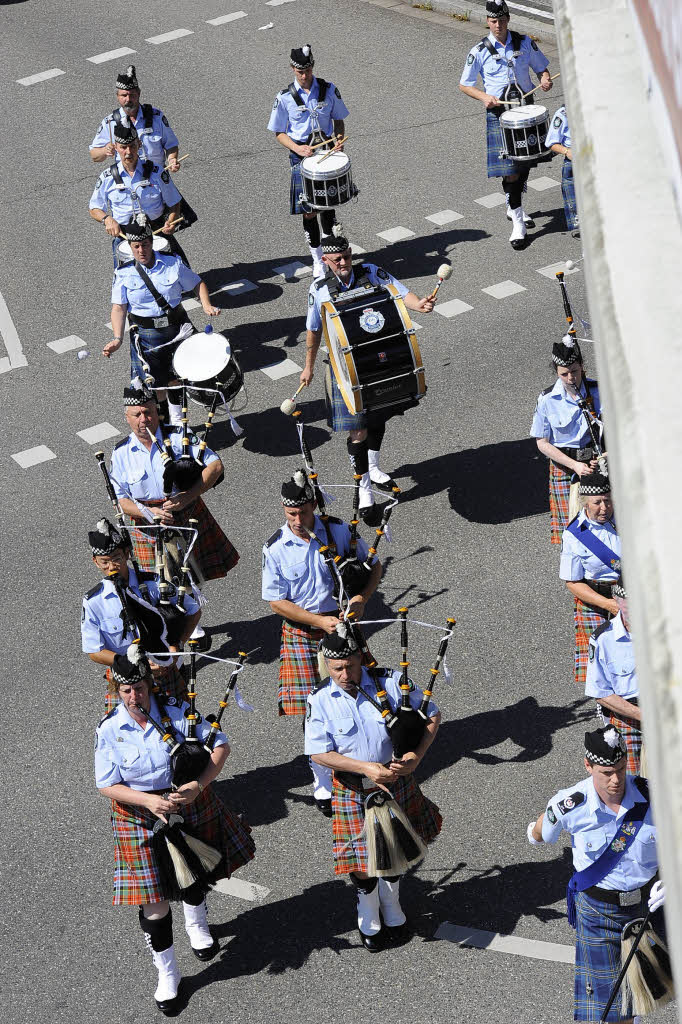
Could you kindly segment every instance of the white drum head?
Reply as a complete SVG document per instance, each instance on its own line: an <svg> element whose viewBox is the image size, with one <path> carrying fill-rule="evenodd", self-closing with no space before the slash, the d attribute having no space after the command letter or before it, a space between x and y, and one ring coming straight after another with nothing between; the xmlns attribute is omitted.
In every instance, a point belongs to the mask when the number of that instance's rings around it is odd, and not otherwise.
<svg viewBox="0 0 682 1024"><path fill-rule="evenodd" d="M344 153L339 151L331 154L324 159L325 153L317 153L302 160L302 171L304 176L316 180L322 180L328 178L337 178L348 171L350 167L350 158Z"/></svg>
<svg viewBox="0 0 682 1024"><path fill-rule="evenodd" d="M500 118L500 122L508 127L521 127L525 125L534 125L539 123L546 117L548 112L546 107L538 104L533 104L514 108L503 112Z"/></svg>
<svg viewBox="0 0 682 1024"><path fill-rule="evenodd" d="M170 252L170 245L168 239L162 235L157 236L153 236L153 250L156 252ZM118 251L120 255L133 259L130 243L126 240L122 240L119 244Z"/></svg>
<svg viewBox="0 0 682 1024"><path fill-rule="evenodd" d="M216 378L228 363L231 356L231 347L227 338L220 333L214 332L209 334L203 333L193 335L180 343L173 356L173 367L178 378L193 382L209 381Z"/></svg>

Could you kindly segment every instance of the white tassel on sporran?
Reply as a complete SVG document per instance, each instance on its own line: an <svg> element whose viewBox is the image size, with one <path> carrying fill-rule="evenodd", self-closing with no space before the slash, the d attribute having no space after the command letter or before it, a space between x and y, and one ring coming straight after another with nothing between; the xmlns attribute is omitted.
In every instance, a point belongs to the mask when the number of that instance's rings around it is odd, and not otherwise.
<svg viewBox="0 0 682 1024"><path fill-rule="evenodd" d="M622 1014L646 1015L653 1013L656 1008L666 1005L673 997L674 993L669 956L667 946L651 927L647 926L627 970L622 989ZM637 937L629 925L623 929L623 937L621 943L621 962L624 964Z"/></svg>

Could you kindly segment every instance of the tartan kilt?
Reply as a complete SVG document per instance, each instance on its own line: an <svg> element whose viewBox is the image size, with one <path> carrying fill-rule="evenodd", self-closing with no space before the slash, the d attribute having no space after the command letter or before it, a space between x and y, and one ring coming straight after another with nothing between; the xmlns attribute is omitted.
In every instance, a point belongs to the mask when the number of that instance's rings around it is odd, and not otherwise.
<svg viewBox="0 0 682 1024"><path fill-rule="evenodd" d="M367 845L363 834L365 821L364 799L371 790L358 792L342 784L334 774L332 793L332 814L334 872L337 876L354 872L367 872ZM400 777L392 787L392 796L403 811L416 832L426 844L432 843L441 832L442 818L438 807L424 795L412 775Z"/></svg>
<svg viewBox="0 0 682 1024"><path fill-rule="evenodd" d="M575 189L573 167L572 161L567 158L564 161L562 169L562 192L567 230L572 231L578 229L579 221Z"/></svg>
<svg viewBox="0 0 682 1024"><path fill-rule="evenodd" d="M627 747L627 774L637 776L641 774L641 767L640 760L642 741L641 723L629 717L617 715L602 705L602 712L608 723L616 727L625 739Z"/></svg>
<svg viewBox="0 0 682 1024"><path fill-rule="evenodd" d="M593 632L606 621L610 620L610 616L607 612L587 604L574 597L575 662L575 682L584 689L589 653L589 641Z"/></svg>
<svg viewBox="0 0 682 1024"><path fill-rule="evenodd" d="M310 632L295 627L284 621L282 625L280 656L278 699L279 716L303 716L306 712L308 694L321 682L318 667L318 645L324 634L323 630L314 629Z"/></svg>
<svg viewBox="0 0 682 1024"><path fill-rule="evenodd" d="M366 413L363 411L357 414L351 413L347 407L330 366L328 363L325 372L325 396L327 423L333 431L338 432L346 430L361 430L367 426Z"/></svg>
<svg viewBox="0 0 682 1024"><path fill-rule="evenodd" d="M518 174L531 169L548 159L547 157L541 157L536 160L528 161L516 161L501 155L503 147L503 136L498 116L487 109L486 114L487 174L488 178ZM548 158L552 158L551 152Z"/></svg>
<svg viewBox="0 0 682 1024"><path fill-rule="evenodd" d="M198 522L198 536L192 555L196 561L203 580L211 580L224 577L238 562L239 554L224 533L202 499L198 498L194 504L174 514L178 526L187 526L190 518L196 518ZM137 561L141 571L155 572L154 533L149 533L152 539L148 540L139 520L129 520L136 528L131 533L133 556ZM143 503L151 508L162 505L162 500L149 500Z"/></svg>
<svg viewBox="0 0 682 1024"><path fill-rule="evenodd" d="M315 212L309 207L307 203L301 202L300 196L303 191L301 168L302 158L295 154L290 152L289 157L291 169L290 186L290 214L295 215L300 215L304 213Z"/></svg>
<svg viewBox="0 0 682 1024"><path fill-rule="evenodd" d="M181 701L187 700L187 681L179 668L174 664L168 671L162 682L162 689L168 696L173 697ZM110 668L106 668L105 679L108 685L107 692L105 696L105 708L107 713L122 702L113 691L111 673Z"/></svg>
<svg viewBox="0 0 682 1024"><path fill-rule="evenodd" d="M549 467L549 499L551 523L551 543L560 545L562 541L562 535L569 522L569 496L572 473L565 470L550 460Z"/></svg>
<svg viewBox="0 0 682 1024"><path fill-rule="evenodd" d="M576 958L574 982L574 1021L599 1021L621 968L621 930L630 920L646 915L647 906L643 903L628 907L621 907L599 901L581 891L576 896ZM624 1014L621 1007L621 993L619 993L606 1019L610 1021L622 1021L632 1016L632 1010ZM661 933L656 926L657 935Z"/></svg>
<svg viewBox="0 0 682 1024"><path fill-rule="evenodd" d="M111 818L114 836L114 886L113 905L138 905L157 902L173 897L166 892L152 844L152 830L158 818L145 808L112 801ZM223 860L217 870L216 879L226 877L253 858L256 848L248 827L224 805L209 785L193 803L183 808L181 812L189 831L223 853Z"/></svg>

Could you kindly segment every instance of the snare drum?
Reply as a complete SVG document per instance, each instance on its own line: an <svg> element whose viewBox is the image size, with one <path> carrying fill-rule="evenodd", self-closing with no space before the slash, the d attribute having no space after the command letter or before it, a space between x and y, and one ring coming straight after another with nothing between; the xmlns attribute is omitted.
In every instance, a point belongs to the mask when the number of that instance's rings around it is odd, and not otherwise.
<svg viewBox="0 0 682 1024"><path fill-rule="evenodd" d="M323 160L325 153L317 153L304 159L301 165L302 184L303 186L302 201L312 208L324 210L347 203L357 194L357 190L353 184L351 172L351 161L345 153L338 151L329 155Z"/></svg>
<svg viewBox="0 0 682 1024"><path fill-rule="evenodd" d="M217 389L222 393L225 403L234 398L243 386L243 374L236 359L232 354L230 343L225 336L217 332L194 334L180 343L173 356L173 368L178 378L206 388ZM187 389L189 397L199 403L210 407L213 399L213 391L203 390L199 387L192 387Z"/></svg>
<svg viewBox="0 0 682 1024"><path fill-rule="evenodd" d="M133 261L133 257L130 243L124 239L119 243L117 251L119 265L122 265ZM167 237L162 234L153 236L153 250L157 253L166 253L170 252L170 244Z"/></svg>
<svg viewBox="0 0 682 1024"><path fill-rule="evenodd" d="M324 336L328 348L332 370L348 410L352 413L414 403L422 398L426 392L425 373L417 340L407 309L393 284L388 284L386 288L345 304L326 301L321 306Z"/></svg>
<svg viewBox="0 0 682 1024"><path fill-rule="evenodd" d="M510 109L503 112L499 119L503 141L503 156L518 161L529 161L545 155L545 140L549 127L549 114L547 108L537 103Z"/></svg>

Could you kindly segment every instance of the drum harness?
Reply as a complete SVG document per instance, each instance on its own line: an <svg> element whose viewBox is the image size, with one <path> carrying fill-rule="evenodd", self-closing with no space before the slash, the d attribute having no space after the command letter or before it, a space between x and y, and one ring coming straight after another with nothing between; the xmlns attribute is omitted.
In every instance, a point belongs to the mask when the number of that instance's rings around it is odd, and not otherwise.
<svg viewBox="0 0 682 1024"><path fill-rule="evenodd" d="M525 101L521 97L521 91L516 81L515 68L515 62L521 54L521 47L524 36L514 31L510 30L513 53L507 64L509 70L515 79L506 86L500 98L504 100L511 105L524 105ZM502 56L498 53L488 36L484 36L479 45L479 50L486 48L498 64L503 60Z"/></svg>
<svg viewBox="0 0 682 1024"><path fill-rule="evenodd" d="M316 125L306 140L304 144L310 145L314 142L327 141L319 126L316 114L316 109L307 107L296 88L295 83L291 82L287 87L289 93L298 107L306 107L311 115L311 118ZM329 83L320 78L317 78L318 86L318 97L316 103L321 105L324 101L326 96Z"/></svg>

